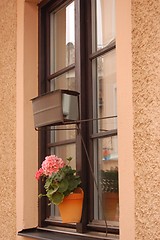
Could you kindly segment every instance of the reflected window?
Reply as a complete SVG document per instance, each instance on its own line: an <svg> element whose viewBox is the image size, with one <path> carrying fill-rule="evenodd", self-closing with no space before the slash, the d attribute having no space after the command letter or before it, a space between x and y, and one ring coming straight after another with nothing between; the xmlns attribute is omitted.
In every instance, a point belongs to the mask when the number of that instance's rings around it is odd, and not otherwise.
<svg viewBox="0 0 160 240"><path fill-rule="evenodd" d="M75 63L75 6L74 1L68 5L61 8L57 11L53 11L50 15L50 74L52 74L74 63Z"/></svg>
<svg viewBox="0 0 160 240"><path fill-rule="evenodd" d="M95 20L97 24L96 33L96 50L103 48L113 41L114 41L116 37L115 22L115 0L96 0L95 7L94 5L95 9L96 18ZM105 8L105 12L104 10Z"/></svg>

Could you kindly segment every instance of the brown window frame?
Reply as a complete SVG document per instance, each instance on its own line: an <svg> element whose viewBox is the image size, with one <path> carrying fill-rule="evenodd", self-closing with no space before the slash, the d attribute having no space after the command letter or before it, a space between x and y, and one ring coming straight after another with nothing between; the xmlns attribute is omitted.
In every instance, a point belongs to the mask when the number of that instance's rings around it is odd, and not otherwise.
<svg viewBox="0 0 160 240"><path fill-rule="evenodd" d="M75 64L72 64L52 74L49 74L49 51L50 53L49 44L49 25L48 14L54 9L56 9L72 1L70 0L57 0L53 1L49 0L44 0L39 5L39 85L38 89L39 95L49 91L49 81L54 78L70 70L75 69L77 80L77 89L80 93L80 105L81 119L92 119L92 91L90 91L92 84L92 60L106 53L115 49L115 42L99 51L92 53L91 38L91 4L90 0L75 0L76 8L76 55ZM49 213L49 209L45 198L42 198L39 202L39 213L38 220L39 218L38 226L45 228L51 226L75 228L81 233L92 230L93 231L104 232L106 231L105 227L96 225L90 223L89 220L93 215L93 202L89 203L89 197L91 200L93 188L93 180L90 174L88 178L88 173L90 170L87 161L86 153L81 142L81 137L79 134L76 140L74 139L66 141L63 141L58 145L62 145L75 142L78 147L77 156L78 161L77 165L77 169L80 173L83 180L82 185L87 197L85 198L82 219L81 223L75 225L73 224L64 224L48 219ZM85 144L91 158L92 160L92 140L96 138L100 138L117 135L117 130L94 134L92 132L92 121L88 121L80 124L81 132ZM53 146L56 146L56 143L52 144L48 142L48 134L49 130L48 127L43 127L39 133L39 167L42 160L48 153L48 149ZM119 234L119 229L115 227L108 227L108 232ZM39 192L44 192L43 183L39 184ZM87 210L87 206L89 206Z"/></svg>

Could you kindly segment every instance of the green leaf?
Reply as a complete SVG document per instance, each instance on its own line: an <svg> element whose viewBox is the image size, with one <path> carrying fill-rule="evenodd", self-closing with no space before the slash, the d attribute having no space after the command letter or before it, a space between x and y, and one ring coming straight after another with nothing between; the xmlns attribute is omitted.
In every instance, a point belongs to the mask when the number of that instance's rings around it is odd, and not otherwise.
<svg viewBox="0 0 160 240"><path fill-rule="evenodd" d="M48 190L46 195L48 198L52 197L52 196L55 192L55 190L53 189L49 189L51 190Z"/></svg>
<svg viewBox="0 0 160 240"><path fill-rule="evenodd" d="M47 191L52 183L52 179L50 178L49 177L46 181L46 182L44 186Z"/></svg>
<svg viewBox="0 0 160 240"><path fill-rule="evenodd" d="M57 184L52 183L50 187L50 190L51 188L54 192L53 193L57 191L59 187L59 185Z"/></svg>
<svg viewBox="0 0 160 240"><path fill-rule="evenodd" d="M68 179L65 179L59 183L59 187L58 191L61 193L65 192L67 189L69 185L68 181L66 180Z"/></svg>
<svg viewBox="0 0 160 240"><path fill-rule="evenodd" d="M68 157L67 160L69 162L69 164L72 159L72 157Z"/></svg>
<svg viewBox="0 0 160 240"><path fill-rule="evenodd" d="M65 178L65 174L63 170L63 168L58 171L60 172L57 172L54 178L54 180L59 181L57 182L63 181L61 180Z"/></svg>
<svg viewBox="0 0 160 240"><path fill-rule="evenodd" d="M56 205L60 204L63 200L64 196L62 193L56 192L56 193L52 195L52 199L50 199L51 202Z"/></svg>
<svg viewBox="0 0 160 240"><path fill-rule="evenodd" d="M77 179L78 180L71 181L70 180L68 189L72 190L76 189L81 182L81 181Z"/></svg>

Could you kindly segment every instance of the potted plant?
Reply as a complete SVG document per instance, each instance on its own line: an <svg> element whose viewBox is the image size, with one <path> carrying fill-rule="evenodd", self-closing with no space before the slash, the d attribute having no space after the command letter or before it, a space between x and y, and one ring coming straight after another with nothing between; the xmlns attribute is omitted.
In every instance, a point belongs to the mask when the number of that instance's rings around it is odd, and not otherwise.
<svg viewBox="0 0 160 240"><path fill-rule="evenodd" d="M46 156L44 161L42 163L41 168L37 171L35 176L38 181L41 177L45 182L44 187L46 191L46 194L39 194L39 198L40 197L46 196L49 200L51 205L51 203L58 205L62 219L63 222L79 222L81 218L83 198L84 193L80 186L81 181L80 176L77 175L75 170L70 166L70 162L73 158L68 158L66 163L60 158L54 155L49 155L51 156ZM72 212L72 210L74 215L72 219L70 219ZM74 205L80 209L74 209ZM71 205L70 207L70 203L71 201ZM65 213L62 212L65 211Z"/></svg>
<svg viewBox="0 0 160 240"><path fill-rule="evenodd" d="M102 198L103 208L106 219L107 220L111 221L115 221L118 220L118 211L119 199L118 194L119 190L118 183L118 168L116 167L117 168L112 168L109 170L104 171L103 169L101 172L101 180Z"/></svg>

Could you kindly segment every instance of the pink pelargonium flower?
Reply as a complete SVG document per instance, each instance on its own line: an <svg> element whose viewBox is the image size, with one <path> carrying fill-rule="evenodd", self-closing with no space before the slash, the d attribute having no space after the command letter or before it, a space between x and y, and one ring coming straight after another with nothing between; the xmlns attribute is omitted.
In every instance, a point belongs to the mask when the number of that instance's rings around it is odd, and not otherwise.
<svg viewBox="0 0 160 240"><path fill-rule="evenodd" d="M42 164L43 173L47 176L51 176L54 171L54 173L58 172L59 169L64 167L65 163L64 162L61 158L59 158L55 155L49 155L51 156L46 156L45 159Z"/></svg>
<svg viewBox="0 0 160 240"><path fill-rule="evenodd" d="M38 181L39 179L44 173L42 168L41 168L36 172L35 177Z"/></svg>

